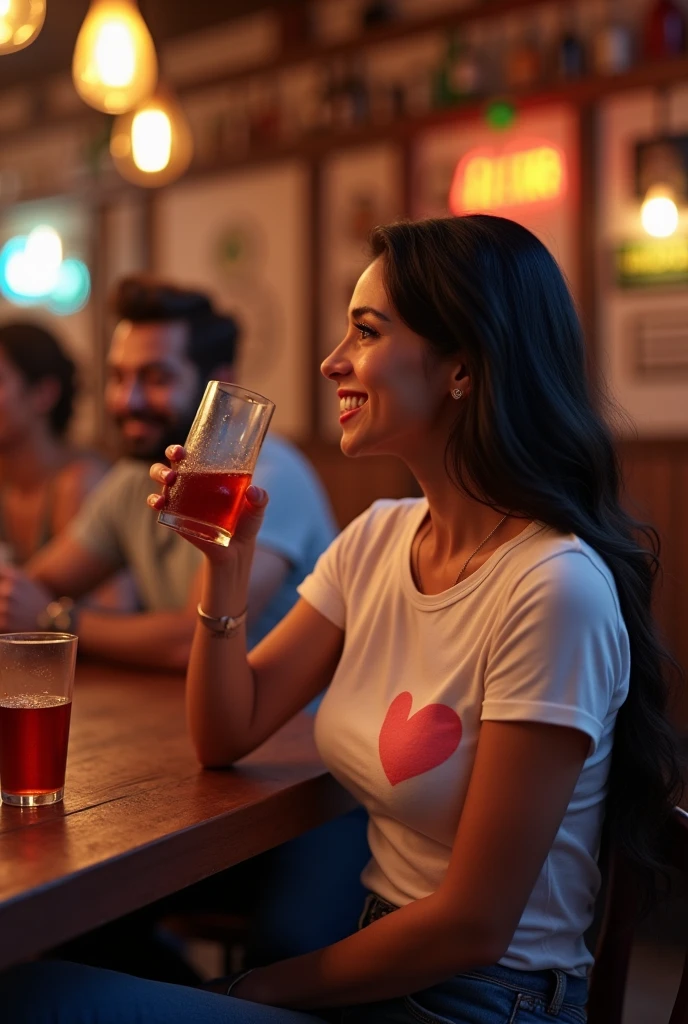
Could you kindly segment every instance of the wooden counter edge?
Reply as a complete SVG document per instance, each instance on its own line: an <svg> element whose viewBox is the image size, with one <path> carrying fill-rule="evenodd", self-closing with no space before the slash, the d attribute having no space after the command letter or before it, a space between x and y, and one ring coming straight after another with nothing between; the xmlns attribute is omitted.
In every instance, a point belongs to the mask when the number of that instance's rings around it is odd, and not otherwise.
<svg viewBox="0 0 688 1024"><path fill-rule="evenodd" d="M324 770L321 775L301 782L246 807L212 818L79 872L0 904L0 970L29 958L280 844L353 809L357 802Z"/></svg>

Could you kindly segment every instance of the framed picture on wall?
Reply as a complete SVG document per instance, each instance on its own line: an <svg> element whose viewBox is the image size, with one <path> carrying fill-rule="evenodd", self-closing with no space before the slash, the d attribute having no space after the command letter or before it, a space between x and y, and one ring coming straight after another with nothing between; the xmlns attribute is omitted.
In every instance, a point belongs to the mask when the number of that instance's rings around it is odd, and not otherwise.
<svg viewBox="0 0 688 1024"><path fill-rule="evenodd" d="M273 426L279 432L298 441L308 435L310 411L310 356L304 323L308 322L308 203L309 171L299 160L180 184L155 197L154 270L181 285L196 286L211 293L219 308L236 316L241 332L238 379L240 384L267 396L277 403Z"/></svg>
<svg viewBox="0 0 688 1024"><path fill-rule="evenodd" d="M651 237L643 226L636 176L637 144L653 136L656 124L656 96L651 90L639 90L627 95L613 96L603 102L600 111L600 177L599 220L597 228L598 334L601 340L601 361L614 398L626 415L616 419L616 430L624 436L644 438L685 437L688 432L688 329L688 291L686 287L688 262L688 214L681 207L676 231L667 237ZM667 133L688 132L688 89L684 86L672 90L668 111Z"/></svg>

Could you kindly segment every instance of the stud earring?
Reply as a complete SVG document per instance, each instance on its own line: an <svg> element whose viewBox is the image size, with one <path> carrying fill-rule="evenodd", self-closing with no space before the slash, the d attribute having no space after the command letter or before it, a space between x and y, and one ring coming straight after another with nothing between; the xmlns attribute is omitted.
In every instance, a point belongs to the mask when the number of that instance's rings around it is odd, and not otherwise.
<svg viewBox="0 0 688 1024"><path fill-rule="evenodd" d="M463 397L463 392L460 388L456 388L451 391L452 396L455 400L459 400Z"/></svg>

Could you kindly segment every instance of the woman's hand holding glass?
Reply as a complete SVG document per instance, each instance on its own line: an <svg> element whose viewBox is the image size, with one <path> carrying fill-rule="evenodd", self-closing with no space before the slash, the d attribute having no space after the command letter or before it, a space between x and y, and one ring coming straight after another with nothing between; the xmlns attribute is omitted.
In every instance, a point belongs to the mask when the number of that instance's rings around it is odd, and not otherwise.
<svg viewBox="0 0 688 1024"><path fill-rule="evenodd" d="M261 526L268 499L267 492L252 484L246 491L244 505L230 544L226 547L184 534L185 539L202 551L212 565L241 566L250 565L257 535ZM170 467L158 462L150 468L150 476L153 481L163 487L162 494L150 494L147 500L149 507L158 512L165 507L169 490L177 478L177 467L186 457L186 449L181 445L172 445L167 448L165 453L170 462Z"/></svg>

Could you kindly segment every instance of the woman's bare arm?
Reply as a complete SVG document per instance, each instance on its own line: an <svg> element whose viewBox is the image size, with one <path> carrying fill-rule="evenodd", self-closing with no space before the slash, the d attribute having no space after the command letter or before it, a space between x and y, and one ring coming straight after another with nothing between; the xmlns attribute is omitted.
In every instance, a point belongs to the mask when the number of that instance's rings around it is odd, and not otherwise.
<svg viewBox="0 0 688 1024"><path fill-rule="evenodd" d="M248 656L245 623L228 637L217 636L199 622L196 626L187 673L187 720L200 762L209 768L226 766L252 751L328 685L338 662L343 644L343 632L302 600ZM238 618L247 608L256 541L269 496L259 488L249 487L244 508L228 549L200 541L193 542L206 555L199 604L207 615L217 618L229 615ZM163 495L149 495L148 504L156 510L164 506L167 489L177 476L174 467L186 455L180 446L171 446L166 452L174 466L153 465L150 477L164 486Z"/></svg>
<svg viewBox="0 0 688 1024"><path fill-rule="evenodd" d="M229 639L217 639L200 623L196 627L187 675L187 720L199 760L207 767L225 767L255 749L327 686L335 670L341 651L344 633L303 600L297 604L261 643L247 657L245 628ZM201 600L203 608L213 603ZM229 605L219 601L218 609Z"/></svg>

